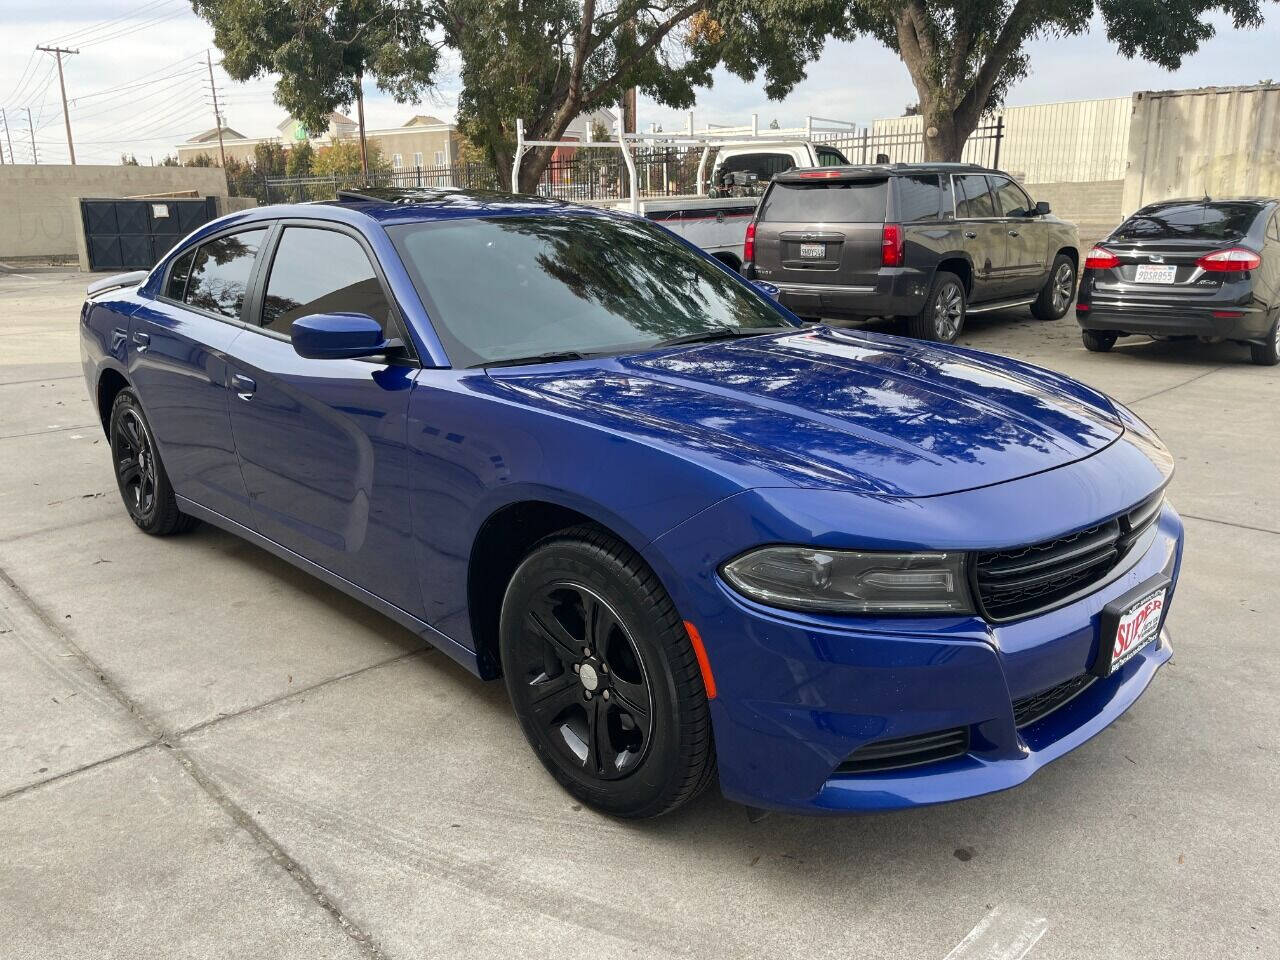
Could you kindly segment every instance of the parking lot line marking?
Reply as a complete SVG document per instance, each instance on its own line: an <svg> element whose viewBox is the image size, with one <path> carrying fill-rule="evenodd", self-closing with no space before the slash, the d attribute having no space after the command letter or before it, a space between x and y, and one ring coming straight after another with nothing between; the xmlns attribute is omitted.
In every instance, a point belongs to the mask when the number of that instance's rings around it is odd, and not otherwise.
<svg viewBox="0 0 1280 960"><path fill-rule="evenodd" d="M1047 918L1035 916L1021 908L997 904L946 956L943 960L1022 960L1045 934L1048 926Z"/></svg>

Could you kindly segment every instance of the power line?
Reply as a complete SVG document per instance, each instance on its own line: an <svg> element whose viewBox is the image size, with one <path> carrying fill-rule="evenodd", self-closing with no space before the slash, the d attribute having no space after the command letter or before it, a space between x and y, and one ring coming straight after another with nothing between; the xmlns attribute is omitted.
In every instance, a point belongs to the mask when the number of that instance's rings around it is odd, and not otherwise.
<svg viewBox="0 0 1280 960"><path fill-rule="evenodd" d="M81 44L81 47L90 47L125 37L186 15L189 11L182 9L167 14L117 31L107 35L93 39Z"/></svg>
<svg viewBox="0 0 1280 960"><path fill-rule="evenodd" d="M123 21L134 20L141 14L151 11L172 1L173 0L150 0L140 7L113 18L83 27L53 39L49 43L65 43L84 37L104 28L119 24Z"/></svg>

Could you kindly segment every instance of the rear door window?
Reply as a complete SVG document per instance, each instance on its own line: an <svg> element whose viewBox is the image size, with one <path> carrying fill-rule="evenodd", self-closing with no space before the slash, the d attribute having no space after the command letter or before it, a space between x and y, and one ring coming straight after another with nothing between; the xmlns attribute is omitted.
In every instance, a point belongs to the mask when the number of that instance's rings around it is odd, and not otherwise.
<svg viewBox="0 0 1280 960"><path fill-rule="evenodd" d="M888 187L887 179L876 180L826 181L811 183L775 182L761 203L759 220L794 222L884 222Z"/></svg>
<svg viewBox="0 0 1280 960"><path fill-rule="evenodd" d="M1233 242L1242 239L1250 230L1259 213L1258 204L1225 201L1208 203L1200 202L1157 204L1141 209L1117 228L1112 237L1128 240L1185 240L1211 242Z"/></svg>
<svg viewBox="0 0 1280 960"><path fill-rule="evenodd" d="M994 204L987 185L987 177L980 175L954 176L956 213L958 219L992 218L996 216Z"/></svg>
<svg viewBox="0 0 1280 960"><path fill-rule="evenodd" d="M223 236L202 245L196 253L187 284L183 301L191 306L234 319L239 320L256 256L267 231L263 228Z"/></svg>
<svg viewBox="0 0 1280 960"><path fill-rule="evenodd" d="M896 203L895 218L902 222L909 222L938 219L940 213L942 198L942 192L938 175L913 175L896 178Z"/></svg>
<svg viewBox="0 0 1280 960"><path fill-rule="evenodd" d="M999 215L1008 218L1024 218L1030 215L1032 205L1028 196L1018 185L1007 179L998 177L989 178L996 199Z"/></svg>
<svg viewBox="0 0 1280 960"><path fill-rule="evenodd" d="M286 336L290 336L292 321L313 314L342 312L366 314L381 323L386 337L392 309L362 246L350 236L333 230L290 226L285 229L273 256L262 309L261 326Z"/></svg>

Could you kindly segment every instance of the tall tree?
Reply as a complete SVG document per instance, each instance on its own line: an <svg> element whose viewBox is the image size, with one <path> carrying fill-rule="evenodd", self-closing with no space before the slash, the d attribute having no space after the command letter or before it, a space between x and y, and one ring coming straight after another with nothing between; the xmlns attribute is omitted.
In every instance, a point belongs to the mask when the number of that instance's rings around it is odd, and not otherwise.
<svg viewBox="0 0 1280 960"><path fill-rule="evenodd" d="M560 140L576 116L619 104L625 90L635 87L658 102L677 109L693 106L697 87L711 86L713 69L721 64L747 81L763 72L766 95L779 99L804 77L804 65L819 54L827 32L814 15L827 9L824 0L550 0L533 4L524 0L446 0L440 4L439 20L447 44L461 54L463 89L459 102L459 122L470 138L485 147L504 181L508 177L515 141L514 119L525 120L527 140ZM552 155L553 147L531 148L522 164L520 190L532 190Z"/></svg>
<svg viewBox="0 0 1280 960"><path fill-rule="evenodd" d="M272 73L279 74L275 101L312 131L327 128L329 114L354 102L358 85L366 74L399 102L413 102L431 83L441 55L434 35L433 0L191 0L194 11L213 26L215 42L223 54L223 67L232 78L242 81Z"/></svg>
<svg viewBox="0 0 1280 960"><path fill-rule="evenodd" d="M1171 70L1216 32L1206 16L1218 10L1230 16L1236 28L1255 27L1262 23L1261 0L914 0L834 0L832 30L845 37L869 33L900 55L920 97L918 111L924 116L924 156L930 160L959 160L966 141L986 111L1000 105L1010 85L1028 74L1030 60L1023 47L1036 37L1073 35L1088 32L1095 13L1100 14L1108 38L1126 58L1140 57Z"/></svg>

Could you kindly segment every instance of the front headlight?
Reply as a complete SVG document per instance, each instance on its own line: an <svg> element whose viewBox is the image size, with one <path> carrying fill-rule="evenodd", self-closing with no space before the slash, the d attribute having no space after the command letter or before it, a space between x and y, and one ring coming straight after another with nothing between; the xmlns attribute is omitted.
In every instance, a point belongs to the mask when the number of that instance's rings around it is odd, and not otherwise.
<svg viewBox="0 0 1280 960"><path fill-rule="evenodd" d="M963 552L900 553L829 550L797 546L773 546L753 550L721 566L721 575L737 591L751 599L770 606L806 611L869 614L961 614L973 612Z"/></svg>

